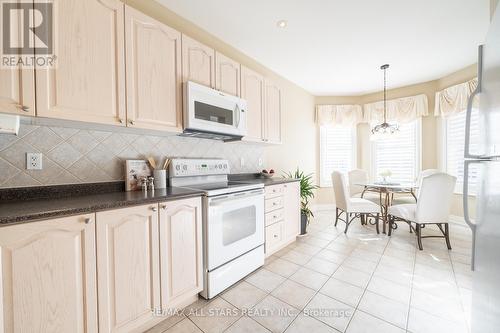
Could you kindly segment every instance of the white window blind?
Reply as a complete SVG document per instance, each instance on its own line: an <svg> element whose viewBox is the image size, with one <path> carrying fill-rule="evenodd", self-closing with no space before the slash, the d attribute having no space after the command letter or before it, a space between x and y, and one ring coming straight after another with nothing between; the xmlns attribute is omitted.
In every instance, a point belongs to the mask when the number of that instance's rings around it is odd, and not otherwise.
<svg viewBox="0 0 500 333"><path fill-rule="evenodd" d="M392 182L414 182L420 170L420 119L407 124L401 124L399 134L385 138L381 138L373 141L372 148L372 177L375 181L381 179L380 173L386 170L390 170L392 174L388 179Z"/></svg>
<svg viewBox="0 0 500 333"><path fill-rule="evenodd" d="M463 188L464 164L465 121L466 112L461 112L445 119L444 144L444 149L445 155L444 159L446 172L456 177L457 177L455 192L461 193ZM471 115L470 144L471 151L478 151L479 137L479 114L477 109L473 109ZM472 194L476 193L478 180L478 169L475 164L470 166L469 173L469 190Z"/></svg>
<svg viewBox="0 0 500 333"><path fill-rule="evenodd" d="M342 127L338 126L334 127L325 125L320 127L320 186L325 187L332 186L331 175L334 170L346 173L356 167L356 129L353 127Z"/></svg>

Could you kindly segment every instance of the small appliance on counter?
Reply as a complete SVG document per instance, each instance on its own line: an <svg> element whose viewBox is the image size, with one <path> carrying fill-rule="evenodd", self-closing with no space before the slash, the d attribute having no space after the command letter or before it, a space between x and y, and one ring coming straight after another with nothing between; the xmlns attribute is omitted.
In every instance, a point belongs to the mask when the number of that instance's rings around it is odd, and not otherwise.
<svg viewBox="0 0 500 333"><path fill-rule="evenodd" d="M263 184L250 184L229 181L227 176L230 172L229 161L220 159L172 159L169 170L170 186L189 188L204 191L203 204L203 254L204 288L200 295L209 300L264 264L264 193Z"/></svg>

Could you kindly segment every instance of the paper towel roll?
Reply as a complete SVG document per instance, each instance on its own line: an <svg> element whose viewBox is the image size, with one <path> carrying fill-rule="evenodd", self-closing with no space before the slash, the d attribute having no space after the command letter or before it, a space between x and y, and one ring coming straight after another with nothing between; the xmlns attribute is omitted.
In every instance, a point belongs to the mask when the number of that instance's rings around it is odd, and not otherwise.
<svg viewBox="0 0 500 333"><path fill-rule="evenodd" d="M7 134L18 135L20 124L20 116L14 115L12 115L0 114L0 134Z"/></svg>

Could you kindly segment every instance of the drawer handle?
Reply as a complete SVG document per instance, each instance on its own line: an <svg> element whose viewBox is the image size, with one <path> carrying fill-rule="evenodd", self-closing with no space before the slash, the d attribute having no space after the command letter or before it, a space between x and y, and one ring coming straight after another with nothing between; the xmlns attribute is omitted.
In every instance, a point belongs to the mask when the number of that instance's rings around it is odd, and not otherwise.
<svg viewBox="0 0 500 333"><path fill-rule="evenodd" d="M91 221L91 219L89 218L85 218L84 221L85 224L89 224Z"/></svg>

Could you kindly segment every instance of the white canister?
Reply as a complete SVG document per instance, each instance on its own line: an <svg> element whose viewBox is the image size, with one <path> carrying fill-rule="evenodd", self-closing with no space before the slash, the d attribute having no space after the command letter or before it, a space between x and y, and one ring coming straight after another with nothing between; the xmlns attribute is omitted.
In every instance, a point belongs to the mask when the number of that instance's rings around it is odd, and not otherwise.
<svg viewBox="0 0 500 333"><path fill-rule="evenodd" d="M158 169L160 170L155 170L153 171L154 183L154 188L157 189L163 189L167 187L167 171L163 169Z"/></svg>

